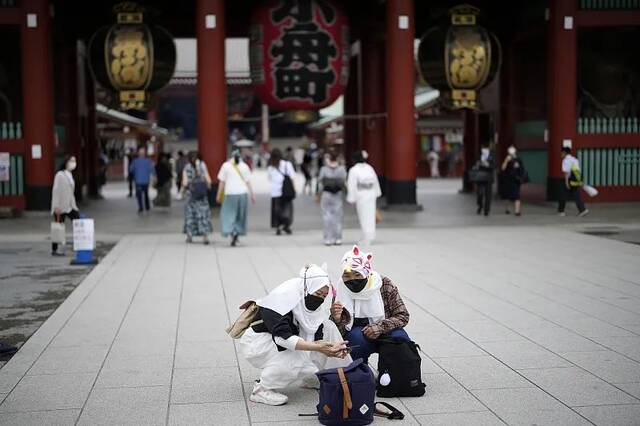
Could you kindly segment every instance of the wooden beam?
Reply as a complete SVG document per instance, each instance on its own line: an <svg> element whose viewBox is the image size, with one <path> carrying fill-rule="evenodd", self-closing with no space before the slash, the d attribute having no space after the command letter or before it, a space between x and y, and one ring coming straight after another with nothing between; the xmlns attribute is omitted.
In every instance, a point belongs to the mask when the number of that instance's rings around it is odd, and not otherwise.
<svg viewBox="0 0 640 426"><path fill-rule="evenodd" d="M576 24L580 27L603 27L626 26L640 26L640 11L621 11L617 10L613 11L598 11L582 10L576 12Z"/></svg>

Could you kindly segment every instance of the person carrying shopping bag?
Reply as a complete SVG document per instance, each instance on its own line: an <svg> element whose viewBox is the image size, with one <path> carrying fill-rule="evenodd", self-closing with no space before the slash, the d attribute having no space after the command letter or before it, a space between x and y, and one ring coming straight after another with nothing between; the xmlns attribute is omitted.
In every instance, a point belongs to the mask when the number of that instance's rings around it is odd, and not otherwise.
<svg viewBox="0 0 640 426"><path fill-rule="evenodd" d="M65 229L64 224L66 218L73 220L79 218L79 213L75 197L75 183L72 172L74 171L77 165L75 156L66 156L64 161L55 176L52 191L51 213L53 217L52 228L52 256L64 256ZM60 243L63 247L62 250L58 251Z"/></svg>

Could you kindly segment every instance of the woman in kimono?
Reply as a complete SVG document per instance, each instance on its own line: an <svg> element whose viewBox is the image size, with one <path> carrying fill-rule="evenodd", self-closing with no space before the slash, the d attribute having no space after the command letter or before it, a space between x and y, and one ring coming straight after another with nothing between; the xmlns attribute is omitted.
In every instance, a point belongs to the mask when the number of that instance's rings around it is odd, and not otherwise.
<svg viewBox="0 0 640 426"><path fill-rule="evenodd" d="M332 151L328 155L327 162L321 169L318 177L319 181L319 193L318 197L322 212L324 244L328 246L333 245L340 245L342 241L343 209L343 196L347 173L345 167L338 164L336 152Z"/></svg>
<svg viewBox="0 0 640 426"><path fill-rule="evenodd" d="M259 310L251 325L245 332L239 342L239 351L252 366L262 370L260 380L256 383L250 396L251 401L272 405L282 405L288 401L288 397L276 391L300 380L307 381L315 378L313 374L320 369L347 366L351 361L346 347L336 326L329 318L331 299L327 297L331 288L326 266L308 265L302 269L298 277L284 282L258 302Z"/></svg>
<svg viewBox="0 0 640 426"><path fill-rule="evenodd" d="M356 151L352 157L356 163L349 171L347 181L347 187L348 191L347 198L348 202L356 205L356 209L362 232L362 244L366 246L370 244L375 238L376 228L376 201L382 194L377 175L373 167L366 163L366 159L369 155L364 151Z"/></svg>
<svg viewBox="0 0 640 426"><path fill-rule="evenodd" d="M358 246L355 246L343 256L343 268L342 281L337 288L337 302L331 306L331 317L344 337L354 349L351 355L353 359L362 358L366 364L370 355L378 350L378 337L385 336L405 340L410 340L404 329L409 320L409 313L399 293L398 289L390 279L381 275L371 268L372 253L363 253Z"/></svg>
<svg viewBox="0 0 640 426"><path fill-rule="evenodd" d="M280 149L274 148L271 153L268 164L267 171L271 189L271 227L276 229L276 234L280 235L283 230L287 235L292 233L291 227L293 220L293 199L285 199L282 195L285 175L293 180L295 177L295 170L293 164L282 157Z"/></svg>

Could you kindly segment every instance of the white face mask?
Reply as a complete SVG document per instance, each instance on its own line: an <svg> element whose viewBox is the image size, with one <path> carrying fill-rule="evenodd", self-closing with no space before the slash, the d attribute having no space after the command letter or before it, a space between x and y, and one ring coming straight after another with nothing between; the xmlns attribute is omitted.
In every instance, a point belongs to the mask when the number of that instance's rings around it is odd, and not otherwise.
<svg viewBox="0 0 640 426"><path fill-rule="evenodd" d="M76 169L77 163L74 161L69 161L66 166L67 170L72 171Z"/></svg>

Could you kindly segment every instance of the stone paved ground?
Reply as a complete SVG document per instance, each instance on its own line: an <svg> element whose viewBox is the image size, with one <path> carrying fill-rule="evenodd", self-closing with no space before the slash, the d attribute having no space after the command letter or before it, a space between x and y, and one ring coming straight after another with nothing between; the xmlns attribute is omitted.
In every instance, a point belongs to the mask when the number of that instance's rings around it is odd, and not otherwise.
<svg viewBox="0 0 640 426"><path fill-rule="evenodd" d="M574 232L574 226L586 226L570 218L569 226L552 225L551 214L538 205L531 218L514 227L513 218L495 217L479 223L474 215L465 223L413 227L396 224L393 214L374 248L376 268L396 281L412 315L407 331L422 349L426 397L393 399L392 403L408 414L403 424L480 425L506 424L603 425L640 425L640 246ZM222 329L238 314L237 306L248 299L257 297L296 273L304 263L328 261L336 275L339 259L346 247L319 246L318 231L298 228L293 237L277 237L264 230L253 231L237 249L218 242L212 246L186 245L174 228L127 234L0 372L0 425L37 424L201 424L222 425L315 423L297 415L314 411L315 391L289 388L290 403L283 407L266 407L246 400L257 372L238 356L235 346ZM611 219L617 212L592 218L588 226L638 227L633 217L620 221ZM452 194L452 214L473 204L469 198ZM356 230L348 230L344 239L352 243L357 237ZM408 221L421 221L420 213L408 217ZM148 226L162 228L152 216ZM257 206L253 217L264 215ZM638 206L625 206L631 212Z"/></svg>

